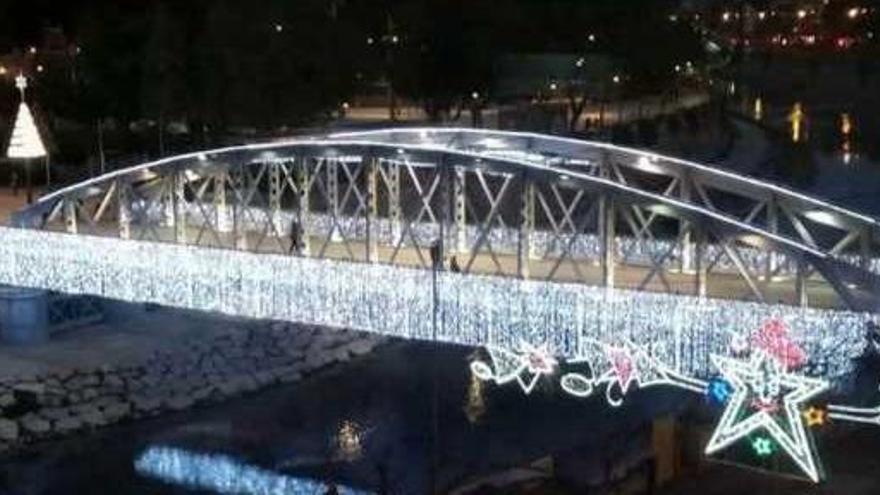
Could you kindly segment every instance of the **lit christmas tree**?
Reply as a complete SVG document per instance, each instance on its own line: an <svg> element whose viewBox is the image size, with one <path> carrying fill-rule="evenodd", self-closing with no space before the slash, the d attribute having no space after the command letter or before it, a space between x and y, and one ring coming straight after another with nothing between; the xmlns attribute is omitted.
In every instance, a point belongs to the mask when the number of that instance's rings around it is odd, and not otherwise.
<svg viewBox="0 0 880 495"><path fill-rule="evenodd" d="M16 87L21 91L21 101L7 151L7 157L15 159L29 159L45 157L47 153L33 118L32 114L25 101L25 90L27 86L27 80L23 75L19 75L16 79Z"/></svg>

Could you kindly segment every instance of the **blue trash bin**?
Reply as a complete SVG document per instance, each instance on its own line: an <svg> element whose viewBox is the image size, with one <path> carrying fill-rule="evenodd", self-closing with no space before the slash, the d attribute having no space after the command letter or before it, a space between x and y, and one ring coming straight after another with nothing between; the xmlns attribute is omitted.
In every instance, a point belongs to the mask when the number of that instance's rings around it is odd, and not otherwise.
<svg viewBox="0 0 880 495"><path fill-rule="evenodd" d="M46 342L49 338L48 311L48 291L10 287L0 287L0 342L15 345L31 345Z"/></svg>

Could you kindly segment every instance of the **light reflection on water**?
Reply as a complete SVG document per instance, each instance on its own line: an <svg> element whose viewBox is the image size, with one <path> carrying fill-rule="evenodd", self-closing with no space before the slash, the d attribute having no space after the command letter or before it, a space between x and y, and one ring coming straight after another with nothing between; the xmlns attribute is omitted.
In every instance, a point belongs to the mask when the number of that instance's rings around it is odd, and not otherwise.
<svg viewBox="0 0 880 495"><path fill-rule="evenodd" d="M830 115L809 118L809 109L801 102L795 102L789 107L777 108L776 115L761 96L757 96L748 100L751 108L751 117L758 122L764 121L766 117L772 124L775 114L777 119L784 117L786 129L790 140L794 143L800 143L815 139L820 149L833 152L845 166L854 165L860 163L858 126L856 120L850 112L834 112ZM777 125L781 124L780 120L776 120ZM812 120L817 121L814 126Z"/></svg>
<svg viewBox="0 0 880 495"><path fill-rule="evenodd" d="M796 102L793 106L789 115L789 119L791 127L791 136L792 142L797 143L801 141L804 138L803 133L803 129L805 121L805 114L803 106L800 102Z"/></svg>
<svg viewBox="0 0 880 495"><path fill-rule="evenodd" d="M171 447L155 446L147 449L134 461L135 469L139 474L166 482L192 489L209 490L220 494L253 495L324 495L330 493L337 493L341 495L371 495L372 493L340 485L330 486L324 483L305 478L293 477L242 463L229 456L214 454L201 454Z"/></svg>

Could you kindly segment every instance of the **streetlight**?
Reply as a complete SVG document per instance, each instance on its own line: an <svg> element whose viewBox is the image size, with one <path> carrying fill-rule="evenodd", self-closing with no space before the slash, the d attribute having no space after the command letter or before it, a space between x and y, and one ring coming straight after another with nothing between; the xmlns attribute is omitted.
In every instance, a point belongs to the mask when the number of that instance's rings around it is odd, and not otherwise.
<svg viewBox="0 0 880 495"><path fill-rule="evenodd" d="M283 32L284 28L282 24L275 24L275 26L274 27L276 32L279 33Z"/></svg>

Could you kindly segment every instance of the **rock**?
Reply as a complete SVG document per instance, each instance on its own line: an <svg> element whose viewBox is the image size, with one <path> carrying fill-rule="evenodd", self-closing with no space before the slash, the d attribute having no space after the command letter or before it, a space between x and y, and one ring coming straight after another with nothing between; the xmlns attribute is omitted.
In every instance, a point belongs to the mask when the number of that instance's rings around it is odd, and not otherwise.
<svg viewBox="0 0 880 495"><path fill-rule="evenodd" d="M26 382L18 384L13 387L14 392L21 394L31 394L35 396L41 395L45 393L45 387L42 383L34 382Z"/></svg>
<svg viewBox="0 0 880 495"><path fill-rule="evenodd" d="M70 408L73 415L81 416L85 416L91 414L96 414L100 415L100 410L96 403L84 403L82 404L78 404Z"/></svg>
<svg viewBox="0 0 880 495"><path fill-rule="evenodd" d="M368 338L362 338L355 340L348 344L348 348L354 355L359 356L365 355L369 353L374 349L375 345L372 339Z"/></svg>
<svg viewBox="0 0 880 495"><path fill-rule="evenodd" d="M302 377L300 370L300 366L293 365L276 371L279 380L283 383L291 383L299 381Z"/></svg>
<svg viewBox="0 0 880 495"><path fill-rule="evenodd" d="M254 378L260 387L264 387L273 383L276 379L273 373L266 371L262 371L254 374Z"/></svg>
<svg viewBox="0 0 880 495"><path fill-rule="evenodd" d="M100 395L98 391L94 388L86 388L82 390L80 395L82 400L88 401L96 398Z"/></svg>
<svg viewBox="0 0 880 495"><path fill-rule="evenodd" d="M106 425L107 422L104 416L101 412L97 410L93 410L84 413L78 416L82 423L88 425L97 427Z"/></svg>
<svg viewBox="0 0 880 495"><path fill-rule="evenodd" d="M34 435L43 435L49 432L51 428L51 424L46 420L34 414L30 413L19 419L19 424L24 431Z"/></svg>
<svg viewBox="0 0 880 495"><path fill-rule="evenodd" d="M154 397L140 396L132 397L132 403L135 409L140 412L151 413L157 410L161 407L161 399Z"/></svg>
<svg viewBox="0 0 880 495"><path fill-rule="evenodd" d="M337 361L342 362L346 362L350 360L351 355L349 351L346 346L342 346L334 351L334 356Z"/></svg>
<svg viewBox="0 0 880 495"><path fill-rule="evenodd" d="M102 384L103 387L112 391L117 391L123 389L125 385L124 381L119 377L115 375L108 375L104 377Z"/></svg>
<svg viewBox="0 0 880 495"><path fill-rule="evenodd" d="M176 411L182 411L187 409L193 406L195 402L194 398L188 395L176 395L178 396L173 396L165 401L165 405L170 409Z"/></svg>
<svg viewBox="0 0 880 495"><path fill-rule="evenodd" d="M207 399L214 393L215 387L211 386L212 385L208 385L193 391L192 396L194 400L199 402L203 401Z"/></svg>
<svg viewBox="0 0 880 495"><path fill-rule="evenodd" d="M16 401L15 396L11 393L3 393L0 397L0 408L8 408L15 405Z"/></svg>
<svg viewBox="0 0 880 495"><path fill-rule="evenodd" d="M61 408L45 408L39 411L41 416L49 420L59 420L63 418L69 417L69 411L65 409Z"/></svg>
<svg viewBox="0 0 880 495"><path fill-rule="evenodd" d="M117 421L126 417L131 413L131 404L124 402L120 402L104 407L103 410L103 417L109 422Z"/></svg>
<svg viewBox="0 0 880 495"><path fill-rule="evenodd" d="M65 417L54 422L54 430L58 433L64 434L72 432L77 430L82 427L82 420L76 417Z"/></svg>
<svg viewBox="0 0 880 495"><path fill-rule="evenodd" d="M19 431L19 427L17 423L8 419L0 418L0 441L14 442L18 439Z"/></svg>

